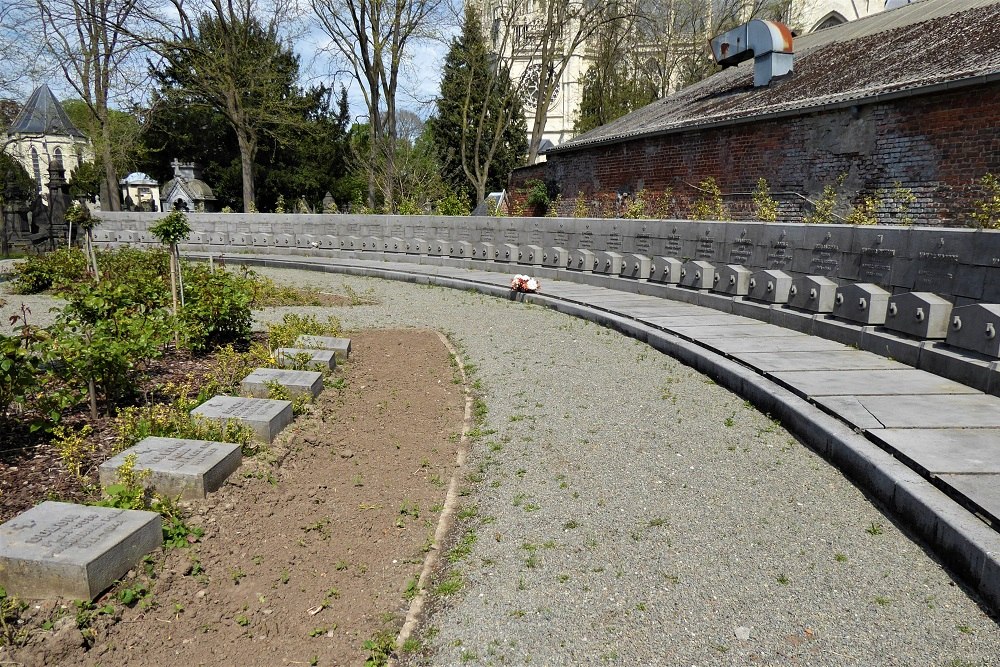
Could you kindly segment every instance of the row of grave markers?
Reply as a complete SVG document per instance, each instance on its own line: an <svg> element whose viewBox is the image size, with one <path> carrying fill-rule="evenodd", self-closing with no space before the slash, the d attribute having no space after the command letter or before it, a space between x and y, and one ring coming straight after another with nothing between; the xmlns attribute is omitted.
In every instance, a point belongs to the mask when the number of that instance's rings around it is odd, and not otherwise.
<svg viewBox="0 0 1000 667"><path fill-rule="evenodd" d="M58 598L93 600L138 563L144 555L162 546L161 519L159 513L45 501L0 526L0 586L11 595L29 599ZM115 483L117 470L130 454L136 457L135 471L150 470L146 485L160 494L188 499L202 499L215 490L242 464L240 444L159 437L149 437L99 466L100 483L105 486ZM271 382L283 386L293 398L305 393L316 398L322 389L322 372L267 368L259 368L242 380L241 391L250 397L216 396L191 411L191 417L225 422L234 421L251 427L259 440L269 443L293 420L292 401L267 399ZM294 348L280 348L276 355L281 366L293 366L308 355L308 366L333 371L337 359L347 360L351 347L351 339L300 335Z"/></svg>

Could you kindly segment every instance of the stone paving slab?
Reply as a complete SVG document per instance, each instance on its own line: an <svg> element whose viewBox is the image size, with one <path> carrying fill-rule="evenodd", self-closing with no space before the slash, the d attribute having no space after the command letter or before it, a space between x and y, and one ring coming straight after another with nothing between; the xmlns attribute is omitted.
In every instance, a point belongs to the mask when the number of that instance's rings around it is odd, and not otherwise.
<svg viewBox="0 0 1000 667"><path fill-rule="evenodd" d="M965 395L940 395L929 397L925 395L887 396L832 396L818 397L814 401L854 426L865 429L890 428L918 429L925 428L1000 428L1000 403L996 397L980 394Z"/></svg>
<svg viewBox="0 0 1000 667"><path fill-rule="evenodd" d="M995 523L1000 521L1000 474L947 474L939 476L941 480L960 494L970 499L989 515L989 519Z"/></svg>
<svg viewBox="0 0 1000 667"><path fill-rule="evenodd" d="M688 338L706 341L712 341L723 338L741 338L750 336L765 337L787 337L789 333L787 329L763 323L728 326L666 326L669 330L677 334Z"/></svg>
<svg viewBox="0 0 1000 667"><path fill-rule="evenodd" d="M668 327L672 329L679 327L707 327L756 326L764 324L757 320L735 315L729 315L714 313L699 314L689 313L674 315L655 316L643 317L644 321L657 326Z"/></svg>
<svg viewBox="0 0 1000 667"><path fill-rule="evenodd" d="M217 395L191 411L191 416L216 420L224 423L232 420L246 425L253 429L258 438L264 442L269 443L293 420L292 403L286 400L275 400L259 398L248 398Z"/></svg>
<svg viewBox="0 0 1000 667"><path fill-rule="evenodd" d="M57 598L92 600L118 580L146 554L162 546L161 517L155 512L88 506L46 500L0 526L0 584L9 594L30 599Z"/></svg>
<svg viewBox="0 0 1000 667"><path fill-rule="evenodd" d="M132 455L136 457L136 470L149 470L151 474L144 483L147 487L167 496L179 496L184 499L204 499L209 492L217 490L229 476L239 468L242 458L240 445L227 443L199 440L158 437L147 437L136 445L118 454L101 465L99 469L100 483L105 487L115 483L117 469L124 464L127 456Z"/></svg>
<svg viewBox="0 0 1000 667"><path fill-rule="evenodd" d="M254 397L267 398L270 394L269 384L276 383L286 390L290 396L295 397L302 395L308 395L313 398L319 395L323 387L322 373L315 371L302 371L285 369L265 368L258 368L244 378L241 382L241 392Z"/></svg>
<svg viewBox="0 0 1000 667"><path fill-rule="evenodd" d="M878 355L850 349L836 350L798 351L794 349L780 352L741 352L732 354L732 356L765 373L780 371L815 371L848 369L855 370L906 370L911 368L899 362Z"/></svg>
<svg viewBox="0 0 1000 667"><path fill-rule="evenodd" d="M805 397L847 395L859 396L878 395L957 394L982 394L977 389L919 370L906 368L897 370L846 370L788 371L771 373L773 378Z"/></svg>
<svg viewBox="0 0 1000 667"><path fill-rule="evenodd" d="M799 352L826 351L848 351L852 349L848 346L837 342L785 330L785 336L769 336L757 338L752 337L736 338L712 338L709 346L727 354L732 355L755 352L795 351Z"/></svg>
<svg viewBox="0 0 1000 667"><path fill-rule="evenodd" d="M977 474L982 473L1000 474L1000 428L980 429L953 428L949 429L881 429L872 432L872 436L883 445L909 459L922 468L925 472L936 475L955 473Z"/></svg>

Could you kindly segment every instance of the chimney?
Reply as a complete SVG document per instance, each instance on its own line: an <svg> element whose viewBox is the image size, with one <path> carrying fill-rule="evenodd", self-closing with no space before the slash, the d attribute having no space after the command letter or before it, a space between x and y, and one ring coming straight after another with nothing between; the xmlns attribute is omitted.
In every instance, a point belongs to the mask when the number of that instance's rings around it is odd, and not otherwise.
<svg viewBox="0 0 1000 667"><path fill-rule="evenodd" d="M790 30L780 22L755 19L739 27L722 34L709 41L716 60L723 68L736 65L750 58L754 58L754 87L768 86L772 78L790 73L793 68L792 36Z"/></svg>

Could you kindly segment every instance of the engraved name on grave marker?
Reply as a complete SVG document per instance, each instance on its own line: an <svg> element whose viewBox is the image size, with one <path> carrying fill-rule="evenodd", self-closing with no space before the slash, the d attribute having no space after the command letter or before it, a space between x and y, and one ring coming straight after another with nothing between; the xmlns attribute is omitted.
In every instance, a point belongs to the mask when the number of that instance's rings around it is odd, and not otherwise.
<svg viewBox="0 0 1000 667"><path fill-rule="evenodd" d="M161 518L153 512L86 506L50 501L45 501L0 526L0 584L9 594L32 599L62 597L92 600L134 566L143 555L158 548L162 543Z"/></svg>
<svg viewBox="0 0 1000 667"><path fill-rule="evenodd" d="M120 453L100 466L99 470L101 484L105 486L115 483L117 469L124 464L127 456L134 455L136 459L135 470L149 470L151 474L145 482L146 486L168 496L180 496L185 499L198 499L219 488L222 484L241 464L241 447L235 444L198 440L157 437L147 437L136 445Z"/></svg>

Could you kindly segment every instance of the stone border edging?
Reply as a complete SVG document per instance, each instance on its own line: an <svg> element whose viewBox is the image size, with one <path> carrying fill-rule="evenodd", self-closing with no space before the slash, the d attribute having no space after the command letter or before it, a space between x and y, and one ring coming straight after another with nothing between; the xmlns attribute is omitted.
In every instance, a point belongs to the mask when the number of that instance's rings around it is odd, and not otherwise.
<svg viewBox="0 0 1000 667"><path fill-rule="evenodd" d="M465 463L471 447L469 435L474 424L473 415L473 407L474 399L461 355L448 338L438 330L435 333L455 360L461 377L464 397L464 407L462 431L456 456L456 466L449 483L443 508L434 534L432 546L424 560L417 584L418 593L409 604L404 623L395 640L396 648L400 649L416 630L422 617L428 593L427 587L434 570L440 560L441 551L448 534L456 523L456 518L459 502L459 478L465 471ZM399 663L395 657L391 657L387 662L387 667L393 667Z"/></svg>
<svg viewBox="0 0 1000 667"><path fill-rule="evenodd" d="M981 603L995 615L1000 614L1000 535L928 481L841 421L783 387L710 349L630 318L578 302L542 294L525 294L518 299L599 324L641 341L708 376L729 390L750 401L759 409L776 417L808 446L837 468L928 546L947 567L964 579L965 583L982 597ZM465 290L472 289L490 296L511 298L510 290L493 284L444 276L368 266L349 266L298 259L240 256L237 261L244 264L372 277Z"/></svg>

